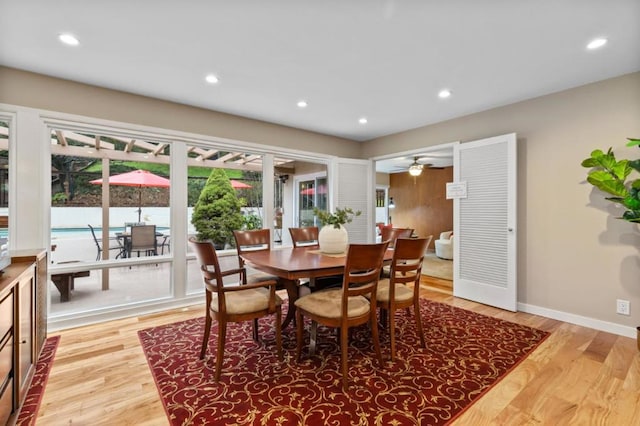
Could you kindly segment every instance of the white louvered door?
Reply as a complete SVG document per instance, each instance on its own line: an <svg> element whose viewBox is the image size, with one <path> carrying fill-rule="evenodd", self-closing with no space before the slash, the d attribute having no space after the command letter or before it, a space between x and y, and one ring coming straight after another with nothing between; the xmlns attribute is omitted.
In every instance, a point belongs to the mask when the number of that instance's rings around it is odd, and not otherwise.
<svg viewBox="0 0 640 426"><path fill-rule="evenodd" d="M373 218L374 194L375 190L374 183L373 162L369 160L339 158L332 161L329 175L330 185L333 190L330 199L330 210L334 211L336 207L344 208L349 207L356 211L361 211L361 216L355 217L352 222L345 225L348 231L350 243L367 243L372 239L374 228Z"/></svg>
<svg viewBox="0 0 640 426"><path fill-rule="evenodd" d="M516 227L517 211L516 134L508 134L482 140L460 144L454 147L454 181L459 183L466 182L467 191L466 198L454 199L454 295L460 297L512 311L517 311L517 236Z"/></svg>

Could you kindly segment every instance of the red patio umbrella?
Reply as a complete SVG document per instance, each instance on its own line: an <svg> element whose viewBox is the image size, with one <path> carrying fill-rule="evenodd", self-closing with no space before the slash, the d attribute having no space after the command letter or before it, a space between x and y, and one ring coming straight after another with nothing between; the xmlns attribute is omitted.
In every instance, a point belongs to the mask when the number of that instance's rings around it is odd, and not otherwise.
<svg viewBox="0 0 640 426"><path fill-rule="evenodd" d="M300 191L301 196L302 195L313 195L317 192L315 192L316 188L314 187L310 187ZM318 193L321 194L325 194L327 193L325 185L319 185L318 188Z"/></svg>
<svg viewBox="0 0 640 426"><path fill-rule="evenodd" d="M236 189L242 189L251 188L252 186L239 181L238 181L231 179L230 181L233 188Z"/></svg>
<svg viewBox="0 0 640 426"><path fill-rule="evenodd" d="M144 170L135 170L133 171L111 176L109 177L108 181L109 185L127 186L140 188L139 189L138 223L141 221L141 196L143 187L157 187L166 188L170 187L170 181L165 178ZM100 179L89 181L93 184L102 184L104 180Z"/></svg>

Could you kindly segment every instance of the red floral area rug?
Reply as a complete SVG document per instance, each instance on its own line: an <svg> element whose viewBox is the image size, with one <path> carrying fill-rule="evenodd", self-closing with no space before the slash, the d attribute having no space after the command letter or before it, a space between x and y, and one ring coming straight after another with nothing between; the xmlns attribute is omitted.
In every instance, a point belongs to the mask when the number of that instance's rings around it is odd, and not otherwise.
<svg viewBox="0 0 640 426"><path fill-rule="evenodd" d="M228 325L226 348L221 379L217 384L214 380L217 328L213 325L208 354L204 361L198 359L204 325L204 317L139 331L139 337L168 416L172 425L202 425L206 424L263 425L441 425L449 423L527 356L548 336L547 332L485 316L447 305L423 299L420 304L427 347L421 349L412 313L397 312L397 359L393 362L386 360L382 369L376 362L368 326L355 328L349 347L349 390L345 393L341 389L340 352L333 329L318 327L318 348L313 358L308 356L305 348L301 362L295 359L295 329L291 326L283 331L284 362L279 362L276 355L273 318L260 319L260 344L251 338L251 322ZM388 356L388 334L382 328L380 332L383 357Z"/></svg>
<svg viewBox="0 0 640 426"><path fill-rule="evenodd" d="M36 424L36 419L45 388L61 336L55 336L46 339L39 358L37 362L35 372L24 402L22 406L16 422L16 426L30 426Z"/></svg>

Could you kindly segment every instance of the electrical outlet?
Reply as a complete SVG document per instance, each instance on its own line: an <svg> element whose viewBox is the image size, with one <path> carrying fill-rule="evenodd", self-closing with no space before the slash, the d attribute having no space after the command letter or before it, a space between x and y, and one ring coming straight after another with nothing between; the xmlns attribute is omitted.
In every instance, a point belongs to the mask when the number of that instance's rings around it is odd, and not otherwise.
<svg viewBox="0 0 640 426"><path fill-rule="evenodd" d="M630 315L630 302L626 300L617 299L616 312L619 314L626 315Z"/></svg>

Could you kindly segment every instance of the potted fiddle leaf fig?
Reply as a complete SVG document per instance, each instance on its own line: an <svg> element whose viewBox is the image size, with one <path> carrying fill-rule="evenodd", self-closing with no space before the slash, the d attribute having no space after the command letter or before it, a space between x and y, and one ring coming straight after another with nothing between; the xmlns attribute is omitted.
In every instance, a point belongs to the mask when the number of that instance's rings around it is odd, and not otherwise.
<svg viewBox="0 0 640 426"><path fill-rule="evenodd" d="M623 206L627 209L620 218L633 223L640 223L640 178L636 176L640 171L640 159L631 160L625 159L617 160L611 148L605 153L600 150L594 150L589 157L582 162L582 166L593 169L588 174L587 181L599 189L614 196L605 198ZM640 139L628 138L628 146L640 146ZM637 329L637 347L640 352L640 325ZM637 171L635 179L629 179L629 175Z"/></svg>
<svg viewBox="0 0 640 426"><path fill-rule="evenodd" d="M321 252L326 253L344 253L348 245L348 234L346 228L342 225L352 222L353 218L360 215L361 211L355 211L349 207L342 209L337 207L334 213L314 208L314 213L317 217L322 227L319 232L318 238L318 242Z"/></svg>
<svg viewBox="0 0 640 426"><path fill-rule="evenodd" d="M626 208L620 219L635 223L640 223L640 179L637 175L640 171L640 159L631 160L627 159L617 160L613 151L610 147L606 153L598 149L592 152L590 157L582 161L582 166L593 169L588 173L587 181L594 186L612 196L605 199L621 205ZM629 141L628 146L638 146L640 149L640 139L628 138ZM629 178L635 170L635 179Z"/></svg>

